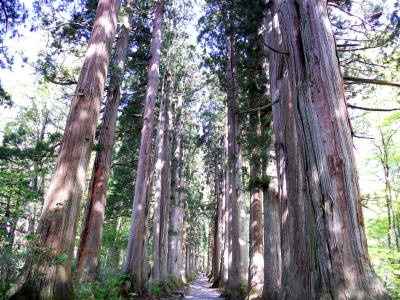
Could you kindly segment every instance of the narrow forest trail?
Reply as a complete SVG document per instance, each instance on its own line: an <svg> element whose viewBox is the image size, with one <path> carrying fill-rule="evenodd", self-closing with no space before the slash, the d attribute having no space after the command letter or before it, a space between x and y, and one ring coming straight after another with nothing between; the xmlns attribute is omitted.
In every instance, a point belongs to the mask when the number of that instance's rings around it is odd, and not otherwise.
<svg viewBox="0 0 400 300"><path fill-rule="evenodd" d="M221 292L217 289L211 288L209 283L206 278L199 277L199 278L194 281L190 286L190 288L189 295L185 296L184 300L185 299L191 300L198 299L196 300L221 299L225 299L221 297L220 296Z"/></svg>

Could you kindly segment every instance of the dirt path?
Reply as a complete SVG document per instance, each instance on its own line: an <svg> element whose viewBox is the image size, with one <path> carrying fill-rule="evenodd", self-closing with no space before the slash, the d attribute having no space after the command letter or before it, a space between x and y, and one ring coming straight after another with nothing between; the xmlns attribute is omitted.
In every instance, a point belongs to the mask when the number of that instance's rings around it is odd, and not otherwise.
<svg viewBox="0 0 400 300"><path fill-rule="evenodd" d="M199 300L220 299L225 299L219 296L221 292L221 291L217 289L210 288L210 283L205 279L207 278L202 278L200 277L194 281L190 287L190 290L189 295L185 296L184 300L185 299L192 300Z"/></svg>

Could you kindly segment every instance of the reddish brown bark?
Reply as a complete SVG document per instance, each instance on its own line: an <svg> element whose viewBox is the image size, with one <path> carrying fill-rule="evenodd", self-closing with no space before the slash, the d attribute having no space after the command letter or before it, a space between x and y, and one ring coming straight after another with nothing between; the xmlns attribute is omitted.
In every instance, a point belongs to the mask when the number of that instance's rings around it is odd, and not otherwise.
<svg viewBox="0 0 400 300"><path fill-rule="evenodd" d="M151 281L157 281L166 277L167 273L166 267L167 263L167 258L165 254L165 247L167 247L168 235L168 223L169 191L170 176L169 167L169 110L171 79L168 70L165 79L165 91L160 111L160 119L158 135L158 143L156 169L156 176L155 183L156 187L154 203L153 232L152 264L151 273Z"/></svg>
<svg viewBox="0 0 400 300"><path fill-rule="evenodd" d="M235 61L235 42L233 36L227 36L226 40L228 48L227 73L227 137L228 141L227 148L227 156L228 162L227 167L228 179L228 194L229 204L228 208L230 221L229 222L230 263L228 269L228 279L224 294L234 297L239 296L242 292L241 286L247 285L247 268L246 259L247 255L245 238L242 237L246 235L247 230L244 225L245 215L242 215L242 211L244 202L241 177L241 154L238 142L239 134L239 126L236 112L237 100L236 66Z"/></svg>
<svg viewBox="0 0 400 300"><path fill-rule="evenodd" d="M220 182L221 178L220 177L220 171L219 167L217 163L217 155L214 162L214 174L215 196L215 210L213 224L213 235L212 258L212 264L211 275L214 288L217 287L220 280L221 249L222 236L221 233L222 206Z"/></svg>
<svg viewBox="0 0 400 300"><path fill-rule="evenodd" d="M181 246L178 242L180 238L179 233L181 229L179 222L180 222L181 204L181 187L182 179L181 181L182 173L182 130L181 113L183 101L182 97L179 97L175 106L175 115L173 128L176 128L173 132L173 140L172 153L173 155L171 165L171 193L170 214L169 221L170 233L168 236L168 273L173 277L181 279L180 268L178 257L182 255L181 250Z"/></svg>
<svg viewBox="0 0 400 300"><path fill-rule="evenodd" d="M114 138L120 100L120 90L122 83L128 49L129 35L129 30L132 17L130 15L125 17L116 46L115 57L115 63L117 68L111 76L110 84L108 88L107 99L103 120L99 136L98 148L93 168L91 182L89 188L88 196L77 255L77 265L76 278L91 282L98 279L100 254L107 192L114 144Z"/></svg>
<svg viewBox="0 0 400 300"><path fill-rule="evenodd" d="M146 236L143 232L147 218L146 211L147 206L146 199L146 192L149 180L150 155L152 151L152 140L153 130L154 112L158 83L161 46L163 11L163 2L158 0L155 4L155 15L153 21L153 28L151 46L150 52L152 56L150 62L148 74L148 81L146 93L146 99L142 132L135 186L135 191L133 203L131 226L125 263L123 272L132 276L132 284L131 289L141 294L146 294L148 278L143 273L144 264L146 264L143 244Z"/></svg>
<svg viewBox="0 0 400 300"><path fill-rule="evenodd" d="M279 189L281 205L282 237L282 288L279 297L287 299L389 299L386 292L374 273L368 257L354 156L352 146L351 134L344 96L343 81L336 56L335 45L326 10L326 1L314 0L276 0L269 3L273 13L268 30L271 34L268 44L280 50L271 60L271 86L272 102L279 98L279 103L273 106L273 113L276 137L278 161Z"/></svg>
<svg viewBox="0 0 400 300"><path fill-rule="evenodd" d="M250 259L249 266L249 275L248 279L249 289L249 299L260 299L263 291L264 272L263 233L263 214L261 186L262 179L261 166L261 150L258 145L252 145L252 149L249 164L250 162L250 226L249 230L250 234L250 248L249 255ZM250 133L254 139L261 138L261 125L259 113L252 113L250 116Z"/></svg>
<svg viewBox="0 0 400 300"><path fill-rule="evenodd" d="M115 33L116 19L120 3L120 0L101 0L98 5L97 13L88 48L78 82L65 129L63 142L55 169L41 215L38 231L41 249L45 249L26 272L24 278L9 293L10 298L15 299L26 296L30 299L74 299L71 277L71 266L77 223L89 159L92 148L109 61L110 52ZM39 278L32 278L37 271L45 275Z"/></svg>
<svg viewBox="0 0 400 300"><path fill-rule="evenodd" d="M221 287L225 285L228 278L229 255L228 250L229 246L228 215L227 198L225 192L223 192L222 197L222 234L222 242L223 240L221 255L220 276L218 286ZM224 190L227 190L226 186L227 186L227 179L226 170L223 173L224 180L223 181L223 186Z"/></svg>
<svg viewBox="0 0 400 300"><path fill-rule="evenodd" d="M183 267L184 263L183 260L185 251L184 248L184 228L183 230L184 224L184 217L186 196L186 192L182 191L182 187L183 189L185 185L184 176L182 176L183 171L181 166L180 174L179 183L178 187L180 188L179 197L178 223L177 241L176 245L177 252L176 267L176 271L178 275L177 279L178 278L183 280L185 274ZM181 147L180 156L183 161L183 147Z"/></svg>

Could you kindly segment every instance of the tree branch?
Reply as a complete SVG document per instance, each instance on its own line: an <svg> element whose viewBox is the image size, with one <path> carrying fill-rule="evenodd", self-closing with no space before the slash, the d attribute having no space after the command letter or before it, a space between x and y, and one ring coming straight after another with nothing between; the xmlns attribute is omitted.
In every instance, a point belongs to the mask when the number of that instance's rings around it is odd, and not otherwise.
<svg viewBox="0 0 400 300"><path fill-rule="evenodd" d="M381 46L367 46L365 47L358 48L344 49L337 49L337 51L342 52L358 51L364 50L371 49L379 48Z"/></svg>
<svg viewBox="0 0 400 300"><path fill-rule="evenodd" d="M328 5L331 7L335 8L352 17L356 18L362 22L363 23L371 27L372 28L373 26L366 21L360 17L342 8L338 5L334 3L330 2Z"/></svg>
<svg viewBox="0 0 400 300"><path fill-rule="evenodd" d="M379 108L371 108L356 106L351 104L347 104L347 107L354 109L357 109L367 111L379 111L383 112L398 111L400 110L400 108L381 109Z"/></svg>
<svg viewBox="0 0 400 300"><path fill-rule="evenodd" d="M380 85L397 87L400 87L400 83L393 82L375 79L362 78L349 76L343 76L343 80L346 81L348 81L348 84L362 83Z"/></svg>
<svg viewBox="0 0 400 300"><path fill-rule="evenodd" d="M261 107L249 109L247 110L242 110L238 112L240 113L248 113L262 110L266 110L270 108L275 104L279 102L279 100L277 100L273 102Z"/></svg>
<svg viewBox="0 0 400 300"><path fill-rule="evenodd" d="M353 133L353 135L351 135L355 138L366 139L372 139L372 140L375 138L366 136L360 136Z"/></svg>
<svg viewBox="0 0 400 300"><path fill-rule="evenodd" d="M356 43L358 44L354 43L352 44L337 44L336 47L348 47L359 46L362 44Z"/></svg>
<svg viewBox="0 0 400 300"><path fill-rule="evenodd" d="M269 45L264 41L263 44L264 42L265 46L274 52L279 53L277 54L289 55L289 52L286 52L278 50Z"/></svg>
<svg viewBox="0 0 400 300"><path fill-rule="evenodd" d="M6 7L4 1L5 0L0 0L1 6L3 11L5 15L6 23L6 27L4 28L6 28L5 32L9 31L8 30L9 24L9 17L7 13Z"/></svg>

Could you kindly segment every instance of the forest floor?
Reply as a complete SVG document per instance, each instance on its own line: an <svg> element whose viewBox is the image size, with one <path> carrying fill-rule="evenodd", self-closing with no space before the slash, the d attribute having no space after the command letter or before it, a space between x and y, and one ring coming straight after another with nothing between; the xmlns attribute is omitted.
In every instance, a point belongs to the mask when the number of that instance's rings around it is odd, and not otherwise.
<svg viewBox="0 0 400 300"><path fill-rule="evenodd" d="M194 281L190 286L190 290L189 295L186 295L184 299L191 300L199 300L218 299L225 299L221 297L220 298L221 291L218 289L214 289L210 287L210 283L208 282L206 278L199 277L199 278Z"/></svg>

